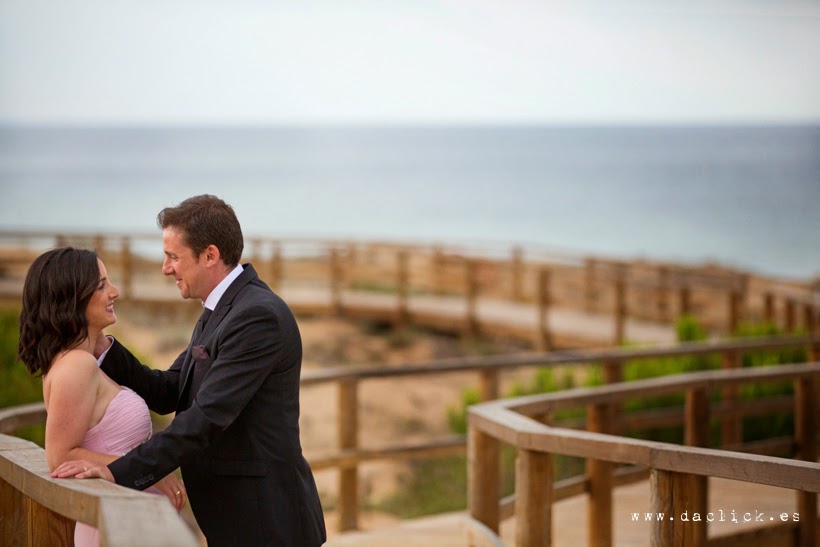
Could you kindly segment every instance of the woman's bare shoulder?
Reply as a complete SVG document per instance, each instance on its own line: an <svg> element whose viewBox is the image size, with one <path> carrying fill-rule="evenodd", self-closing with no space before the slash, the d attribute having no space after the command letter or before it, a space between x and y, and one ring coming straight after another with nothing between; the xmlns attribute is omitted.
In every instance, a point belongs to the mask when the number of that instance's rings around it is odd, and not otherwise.
<svg viewBox="0 0 820 547"><path fill-rule="evenodd" d="M48 376L57 377L65 374L78 375L90 375L95 374L98 368L96 359L89 352L78 349L74 349L58 354L49 370Z"/></svg>

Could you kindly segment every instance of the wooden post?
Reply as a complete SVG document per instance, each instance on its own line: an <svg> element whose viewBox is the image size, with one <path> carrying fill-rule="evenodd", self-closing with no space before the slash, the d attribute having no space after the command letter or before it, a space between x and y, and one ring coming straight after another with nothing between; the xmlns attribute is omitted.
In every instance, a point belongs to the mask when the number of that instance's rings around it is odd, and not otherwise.
<svg viewBox="0 0 820 547"><path fill-rule="evenodd" d="M73 545L74 539L75 521L63 516L30 499L30 528L28 533L31 540L31 545L36 546L44 545L53 546L69 546Z"/></svg>
<svg viewBox="0 0 820 547"><path fill-rule="evenodd" d="M662 322L665 322L669 320L669 269L664 265L659 265L657 270L658 282L657 280L656 299L656 309L658 320Z"/></svg>
<svg viewBox="0 0 820 547"><path fill-rule="evenodd" d="M107 263L107 256L106 252L105 239L103 235L99 234L94 236L93 241L93 246L96 253L99 259L103 261L103 263Z"/></svg>
<svg viewBox="0 0 820 547"><path fill-rule="evenodd" d="M804 318L803 322L806 330L806 334L810 335L814 334L817 328L817 321L814 304L810 303L806 303L803 307L803 314Z"/></svg>
<svg viewBox="0 0 820 547"><path fill-rule="evenodd" d="M588 314L596 311L595 271L596 267L596 260L593 258L587 258L585 261L585 308Z"/></svg>
<svg viewBox="0 0 820 547"><path fill-rule="evenodd" d="M32 545L30 534L30 504L31 500L4 480L0 478L0 545L19 545L23 546ZM74 537L66 544L71 545Z"/></svg>
<svg viewBox="0 0 820 547"><path fill-rule="evenodd" d="M500 497L500 444L498 440L475 427L468 426L468 509L471 517L482 523L495 533L499 533L500 511L499 507Z"/></svg>
<svg viewBox="0 0 820 547"><path fill-rule="evenodd" d="M0 545L21 546L27 545L68 546L73 545L75 522L43 506L24 495L4 480L0 479Z"/></svg>
<svg viewBox="0 0 820 547"><path fill-rule="evenodd" d="M817 318L816 311L812 304L807 304L806 311L806 326L807 334L814 336L817 332ZM816 362L820 362L820 343L811 343L808 349L809 361Z"/></svg>
<svg viewBox="0 0 820 547"><path fill-rule="evenodd" d="M339 381L339 412L337 425L340 451L356 450L358 446L358 418L357 381L353 378L347 378ZM340 465L339 472L339 531L345 531L358 529L358 466L355 462L351 465Z"/></svg>
<svg viewBox="0 0 820 547"><path fill-rule="evenodd" d="M511 254L510 268L511 276L511 299L515 302L523 300L522 282L523 258L523 250L517 246L512 249Z"/></svg>
<svg viewBox="0 0 820 547"><path fill-rule="evenodd" d="M703 447L708 447L710 418L709 395L706 388L695 388L686 391L685 414L685 444L690 446ZM708 477L697 475L689 475L685 477L687 501L683 509L699 514L703 517L707 513L708 503ZM691 535L692 543L683 543L687 545L706 545L707 537L707 521L691 522Z"/></svg>
<svg viewBox="0 0 820 547"><path fill-rule="evenodd" d="M478 335L479 329L476 307L478 292L477 265L474 260L465 259L465 274L467 314L467 327L469 335Z"/></svg>
<svg viewBox="0 0 820 547"><path fill-rule="evenodd" d="M796 329L796 305L795 301L791 298L786 297L785 301L784 312L785 317L784 320L784 329L786 333L794 333Z"/></svg>
<svg viewBox="0 0 820 547"><path fill-rule="evenodd" d="M603 363L603 381L605 385L609 385L623 381L623 363L618 360L610 360ZM623 403L613 403L610 407L610 413L609 433L614 434L620 434L621 430L620 426L615 425L614 421L614 417L621 413L623 408Z"/></svg>
<svg viewBox="0 0 820 547"><path fill-rule="evenodd" d="M437 295L444 295L444 277L445 261L441 246L434 246L431 261L434 293Z"/></svg>
<svg viewBox="0 0 820 547"><path fill-rule="evenodd" d="M728 314L727 327L728 335L731 336L736 333L740 323L742 314L742 295L740 291L733 288L728 292Z"/></svg>
<svg viewBox="0 0 820 547"><path fill-rule="evenodd" d="M126 236L122 238L121 249L121 267L122 271L121 292L120 299L127 300L133 298L133 282L134 276L133 267L134 267L132 254L131 253L131 241L130 237Z"/></svg>
<svg viewBox="0 0 820 547"><path fill-rule="evenodd" d="M498 370L493 368L491 369L486 369L481 371L480 376L480 393L481 401L491 401L499 398L499 393Z"/></svg>
<svg viewBox="0 0 820 547"><path fill-rule="evenodd" d="M723 447L737 445L742 442L743 423L741 418L737 416L729 416L722 419L721 426L721 443ZM739 387L736 385L731 385L722 388L721 397L723 404L727 410L736 410L740 402ZM722 368L727 370L738 369L741 367L741 354L733 350L728 350L722 353Z"/></svg>
<svg viewBox="0 0 820 547"><path fill-rule="evenodd" d="M691 312L691 292L690 288L688 284L684 284L679 290L679 316L689 315Z"/></svg>
<svg viewBox="0 0 820 547"><path fill-rule="evenodd" d="M614 284L615 301L614 320L614 329L613 344L619 346L623 344L625 340L625 326L627 314L628 313L626 299L626 287L625 274L623 268L618 268Z"/></svg>
<svg viewBox="0 0 820 547"><path fill-rule="evenodd" d="M650 484L651 510L657 517L652 519L650 541L650 547L683 546L703 547L707 544L705 520L700 522L692 521L693 513L699 513L701 519L705 519L706 505L698 506L693 503L701 497L692 487L692 479L699 477L655 469L650 469Z"/></svg>
<svg viewBox="0 0 820 547"><path fill-rule="evenodd" d="M612 518L613 502L613 489L614 485L613 476L614 464L601 460L588 459L586 463L587 467L587 474L590 486L587 504L587 524L589 545L593 547L610 547L613 543L613 522ZM587 408L587 431L601 433L611 433L612 409L611 405L593 405Z"/></svg>
<svg viewBox="0 0 820 547"><path fill-rule="evenodd" d="M775 312L775 298L773 292L769 291L766 291L763 296L764 302L763 301L764 313L764 320L766 323L774 325L776 321Z"/></svg>
<svg viewBox="0 0 820 547"><path fill-rule="evenodd" d="M341 315L342 309L342 298L341 294L342 284L342 269L338 251L335 247L331 247L329 251L331 298L331 308L334 315Z"/></svg>
<svg viewBox="0 0 820 547"><path fill-rule="evenodd" d="M538 271L537 301L538 309L538 330L536 338L536 346L539 351L549 351L552 347L552 339L549 324L549 312L551 296L550 293L550 277L551 273L548 269L544 268Z"/></svg>
<svg viewBox="0 0 820 547"><path fill-rule="evenodd" d="M350 242L347 246L345 265L342 276L345 282L345 287L351 288L355 285L355 281L358 275L357 262L357 250L355 242Z"/></svg>
<svg viewBox="0 0 820 547"><path fill-rule="evenodd" d="M399 250L397 254L397 326L400 328L406 325L408 318L408 290L409 280L408 263L409 259L407 251L403 250Z"/></svg>
<svg viewBox="0 0 820 547"><path fill-rule="evenodd" d="M270 273L271 287L274 290L279 290L282 288L283 276L283 266L281 246L278 242L274 242L273 244L271 256L268 268Z"/></svg>
<svg viewBox="0 0 820 547"><path fill-rule="evenodd" d="M818 423L818 405L817 400L820 395L820 386L814 378L802 378L795 381L795 423L796 459L813 462L817 461L818 454L817 433L820 423ZM798 539L796 543L799 547L807 547L814 546L814 541L818 533L817 519L812 517L817 514L818 506L816 493L797 491L797 498L798 512L801 517L798 529Z"/></svg>
<svg viewBox="0 0 820 547"><path fill-rule="evenodd" d="M523 449L519 449L516 464L515 493L516 499L515 510L516 532L515 546L520 547L547 547L551 545L551 525L554 473L551 454Z"/></svg>

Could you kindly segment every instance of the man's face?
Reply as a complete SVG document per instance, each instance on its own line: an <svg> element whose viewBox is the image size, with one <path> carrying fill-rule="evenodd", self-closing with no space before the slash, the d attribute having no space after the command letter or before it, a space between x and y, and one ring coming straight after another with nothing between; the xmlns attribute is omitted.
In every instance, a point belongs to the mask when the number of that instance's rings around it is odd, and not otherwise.
<svg viewBox="0 0 820 547"><path fill-rule="evenodd" d="M163 230L163 248L165 256L162 270L165 275L174 277L182 297L186 299L196 298L203 299L208 295L203 294L203 288L205 284L205 266L201 256L195 256L192 250L183 243L182 233L171 226Z"/></svg>

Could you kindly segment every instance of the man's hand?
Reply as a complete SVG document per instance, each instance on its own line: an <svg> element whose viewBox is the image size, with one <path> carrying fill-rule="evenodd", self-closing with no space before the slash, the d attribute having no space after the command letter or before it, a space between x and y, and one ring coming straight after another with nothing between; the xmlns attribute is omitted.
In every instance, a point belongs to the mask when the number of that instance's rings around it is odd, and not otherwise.
<svg viewBox="0 0 820 547"><path fill-rule="evenodd" d="M94 478L101 478L113 483L115 482L114 478L107 466L98 464L84 460L66 461L53 470L50 477L55 478L69 478L71 477L79 479Z"/></svg>
<svg viewBox="0 0 820 547"><path fill-rule="evenodd" d="M94 347L93 354L96 359L99 359L102 354L112 346L114 340L106 335L101 330L95 341L95 345Z"/></svg>
<svg viewBox="0 0 820 547"><path fill-rule="evenodd" d="M174 473L170 473L158 482L154 484L154 487L161 491L170 501L177 511L181 511L187 503L187 493L183 483Z"/></svg>

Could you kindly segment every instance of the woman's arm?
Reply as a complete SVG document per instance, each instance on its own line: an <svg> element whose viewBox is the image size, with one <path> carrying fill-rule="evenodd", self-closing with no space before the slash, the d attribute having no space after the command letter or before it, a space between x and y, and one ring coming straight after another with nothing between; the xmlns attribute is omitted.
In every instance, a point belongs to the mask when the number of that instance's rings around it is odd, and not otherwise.
<svg viewBox="0 0 820 547"><path fill-rule="evenodd" d="M45 444L47 461L50 469L54 470L58 465L68 460L82 459L106 465L115 460L115 456L95 452L81 447L86 433L90 427L95 409L102 376L93 357L88 352L73 350L58 358L48 372L49 390L47 409Z"/></svg>

